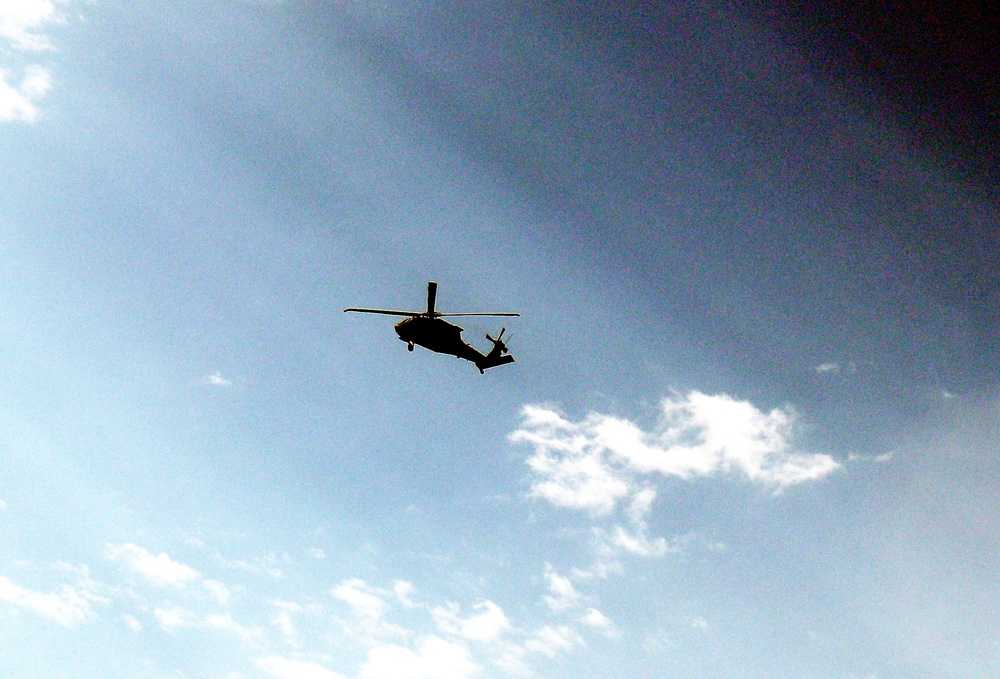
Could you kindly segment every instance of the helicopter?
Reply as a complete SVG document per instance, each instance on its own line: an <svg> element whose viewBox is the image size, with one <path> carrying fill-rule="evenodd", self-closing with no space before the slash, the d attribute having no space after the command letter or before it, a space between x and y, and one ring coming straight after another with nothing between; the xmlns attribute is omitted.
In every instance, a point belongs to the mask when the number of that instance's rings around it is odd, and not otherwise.
<svg viewBox="0 0 1000 679"><path fill-rule="evenodd" d="M486 338L493 343L493 347L487 354L483 354L461 339L462 328L446 321L441 317L476 316L519 316L519 313L501 312L467 313L443 313L435 310L437 283L429 280L427 287L427 311L404 311L347 307L344 312L368 313L408 317L393 326L400 340L406 342L408 350L412 352L415 344L435 352L451 355L474 363L482 375L486 369L514 362L513 356L509 355L507 346L503 339L505 328L501 329L496 338L487 333Z"/></svg>

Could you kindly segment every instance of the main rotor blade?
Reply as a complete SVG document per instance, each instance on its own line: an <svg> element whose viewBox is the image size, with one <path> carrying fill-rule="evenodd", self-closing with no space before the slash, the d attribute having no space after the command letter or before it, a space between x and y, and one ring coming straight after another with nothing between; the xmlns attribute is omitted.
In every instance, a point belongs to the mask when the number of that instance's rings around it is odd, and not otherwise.
<svg viewBox="0 0 1000 679"><path fill-rule="evenodd" d="M515 317L520 315L519 313L503 312L484 312L480 313L437 313L434 315L438 317L445 316L449 317L466 316L500 316Z"/></svg>
<svg viewBox="0 0 1000 679"><path fill-rule="evenodd" d="M422 312L402 311L377 309L359 308L346 308L343 312L351 312L368 313L388 315L412 317L424 315Z"/></svg>

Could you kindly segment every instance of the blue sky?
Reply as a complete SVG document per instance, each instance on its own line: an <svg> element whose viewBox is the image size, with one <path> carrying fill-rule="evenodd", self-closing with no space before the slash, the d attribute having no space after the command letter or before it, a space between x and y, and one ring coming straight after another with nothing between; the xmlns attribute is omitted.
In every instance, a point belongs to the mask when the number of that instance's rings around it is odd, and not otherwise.
<svg viewBox="0 0 1000 679"><path fill-rule="evenodd" d="M806 49L746 12L720 4L229 2L134 3L12 0L0 3L0 381L0 675L14 677L457 679L504 677L814 677L846 679L989 676L1000 672L997 359L996 203L917 142L881 102L817 67ZM428 280L438 281L441 311L511 310L513 364L488 371L398 342L388 317L343 315L343 307L421 308ZM465 318L465 339L483 350L500 319Z"/></svg>

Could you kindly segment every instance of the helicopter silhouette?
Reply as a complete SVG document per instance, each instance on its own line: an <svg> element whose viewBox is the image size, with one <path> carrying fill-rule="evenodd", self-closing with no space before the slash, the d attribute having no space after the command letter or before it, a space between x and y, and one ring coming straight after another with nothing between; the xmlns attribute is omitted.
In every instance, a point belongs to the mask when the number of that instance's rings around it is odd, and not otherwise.
<svg viewBox="0 0 1000 679"><path fill-rule="evenodd" d="M488 332L485 337L494 344L488 354L483 354L461 339L462 328L446 321L441 317L476 316L519 316L519 313L501 312L463 313L442 313L435 310L437 283L430 280L427 287L427 310L422 312L361 308L345 308L345 312L368 313L408 317L395 325L394 328L400 340L406 342L408 351L412 351L415 344L435 352L451 355L474 363L482 375L486 369L514 362L513 356L509 355L507 346L503 339L504 327L495 339Z"/></svg>

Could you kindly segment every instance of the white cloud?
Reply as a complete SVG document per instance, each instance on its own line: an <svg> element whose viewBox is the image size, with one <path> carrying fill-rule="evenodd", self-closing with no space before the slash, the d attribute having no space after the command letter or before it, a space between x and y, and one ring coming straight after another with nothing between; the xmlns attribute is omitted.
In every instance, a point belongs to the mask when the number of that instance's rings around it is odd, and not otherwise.
<svg viewBox="0 0 1000 679"><path fill-rule="evenodd" d="M511 441L529 443L535 450L526 462L535 474L530 493L562 507L590 510L599 515L611 512L626 496L647 504L633 511L643 514L654 496L647 487L636 484L635 477L642 475L662 475L687 479L724 473L739 473L754 482L779 490L792 485L822 478L840 466L830 455L795 452L791 447L791 433L796 419L793 410L776 408L765 414L750 403L722 395L712 396L695 392L663 400L661 422L649 432L626 419L593 412L580 422L568 421L549 407L524 406L522 426L511 434Z"/></svg>
<svg viewBox="0 0 1000 679"><path fill-rule="evenodd" d="M614 469L606 451L589 436L586 427L569 422L550 409L530 405L523 408L522 428L512 433L510 439L515 442L525 442L535 446L535 454L526 461L537 477L532 487L532 495L543 498L558 506L579 509L589 509L599 513L606 513L612 510L619 499L628 495L632 487L628 480Z"/></svg>
<svg viewBox="0 0 1000 679"><path fill-rule="evenodd" d="M367 658L358 675L362 679L465 679L478 673L480 668L473 660L466 648L459 644L447 641L435 635L429 635L420 642L417 650L390 644L381 645L371 648L368 652Z"/></svg>
<svg viewBox="0 0 1000 679"><path fill-rule="evenodd" d="M32 122L38 118L38 110L35 105L35 101L44 95L51 87L51 73L45 68L38 66L29 66L25 70L20 86L12 85L8 80L8 71L0 68L0 122L14 121Z"/></svg>
<svg viewBox="0 0 1000 679"><path fill-rule="evenodd" d="M97 585L86 576L76 586L62 585L57 592L42 593L18 585L5 576L0 576L0 601L8 604L18 609L30 611L65 627L71 627L88 622L96 617L92 607L92 603L102 603L107 600L97 594Z"/></svg>
<svg viewBox="0 0 1000 679"><path fill-rule="evenodd" d="M818 373L822 374L829 373L835 374L840 372L840 368L839 364L832 362L828 362L817 365L813 369Z"/></svg>
<svg viewBox="0 0 1000 679"><path fill-rule="evenodd" d="M612 639L617 631L609 620L599 618L600 612L582 611L584 598L575 589L571 581L546 564L545 577L549 585L550 608L557 613L572 612L579 619L567 624L543 626L530 634L516 627L497 603L483 599L464 609L457 601L434 606L412 601L413 585L405 581L395 581L391 590L373 587L360 579L345 580L331 590L331 594L349 606L356 618L344 627L348 635L357 637L368 646L366 659L355 676L360 679L464 679L481 674L480 661L502 670L505 676L533 676L526 661L532 654L553 657L584 643L576 627L582 624ZM409 613L428 612L439 633L429 633L419 627L401 627L387 621L397 600Z"/></svg>
<svg viewBox="0 0 1000 679"><path fill-rule="evenodd" d="M343 679L342 675L336 673L316 663L290 659L278 656L268 656L257 661L257 666L264 671L279 679Z"/></svg>
<svg viewBox="0 0 1000 679"><path fill-rule="evenodd" d="M669 538L651 536L647 520L657 496L654 481L661 476L688 479L733 473L777 492L795 484L823 478L840 466L830 455L797 452L791 441L796 420L793 410L777 408L765 413L747 402L724 395L712 396L693 391L685 396L677 395L662 401L660 422L647 430L624 418L594 413L575 423L546 406L524 406L522 426L510 435L512 441L530 444L533 449L526 462L532 471L530 494L559 507L586 510L592 517L595 561L588 569L573 568L567 578L547 563L544 575L548 589L542 600L553 613L564 614L577 610L577 622L613 639L619 634L618 629L577 590L575 583L600 578L623 569L618 559L622 553L649 559L686 551L694 544L718 552L726 546L695 534ZM539 631L521 646L522 655L507 654L519 663L524 653L533 652L551 656L582 642L574 626L549 626Z"/></svg>
<svg viewBox="0 0 1000 679"><path fill-rule="evenodd" d="M581 623L595 630L609 638L616 639L621 637L621 634L613 622L599 610L595 608L589 608L580 620Z"/></svg>
<svg viewBox="0 0 1000 679"><path fill-rule="evenodd" d="M608 524L592 526L596 561L588 570L571 570L575 581L605 576L622 568L617 559L622 553L649 559L684 552L695 539L690 535L669 539L650 536L647 520L658 493L652 484L658 476L688 479L733 472L778 492L794 484L822 478L840 466L829 455L800 453L790 446L795 417L791 409L777 409L764 413L747 402L738 401L726 395L712 396L694 392L663 400L661 421L648 431L625 419L592 412L580 422L572 422L548 407L524 406L522 426L510 435L511 441L529 443L534 449L526 461L532 471L530 494L559 507L587 510L593 519L609 519ZM570 579L545 566L549 591L543 600L553 612L561 613L581 606L581 598ZM704 546L716 551L725 547L702 539Z"/></svg>
<svg viewBox="0 0 1000 679"><path fill-rule="evenodd" d="M160 586L184 587L187 583L202 577L198 571L184 564L173 561L164 553L154 556L143 548L133 544L128 543L120 545L108 545L106 552L108 558L121 563L134 572L145 577L154 584Z"/></svg>
<svg viewBox="0 0 1000 679"><path fill-rule="evenodd" d="M206 385L221 387L228 387L233 385L232 381L222 376L220 372L217 371L204 377L203 381Z"/></svg>
<svg viewBox="0 0 1000 679"><path fill-rule="evenodd" d="M50 0L3 0L0 4L0 37L5 38L14 48L26 51L39 51L51 49L52 46L47 36L38 32L46 25L63 21L56 10L55 4Z"/></svg>
<svg viewBox="0 0 1000 679"><path fill-rule="evenodd" d="M462 637L468 640L487 642L496 640L504 632L510 628L510 623L500 606L491 601L487 600L473 604L473 609L479 613L467 618L462 618L459 605L455 603L450 603L443 607L436 607L431 612L434 619L439 628L445 633Z"/></svg>

